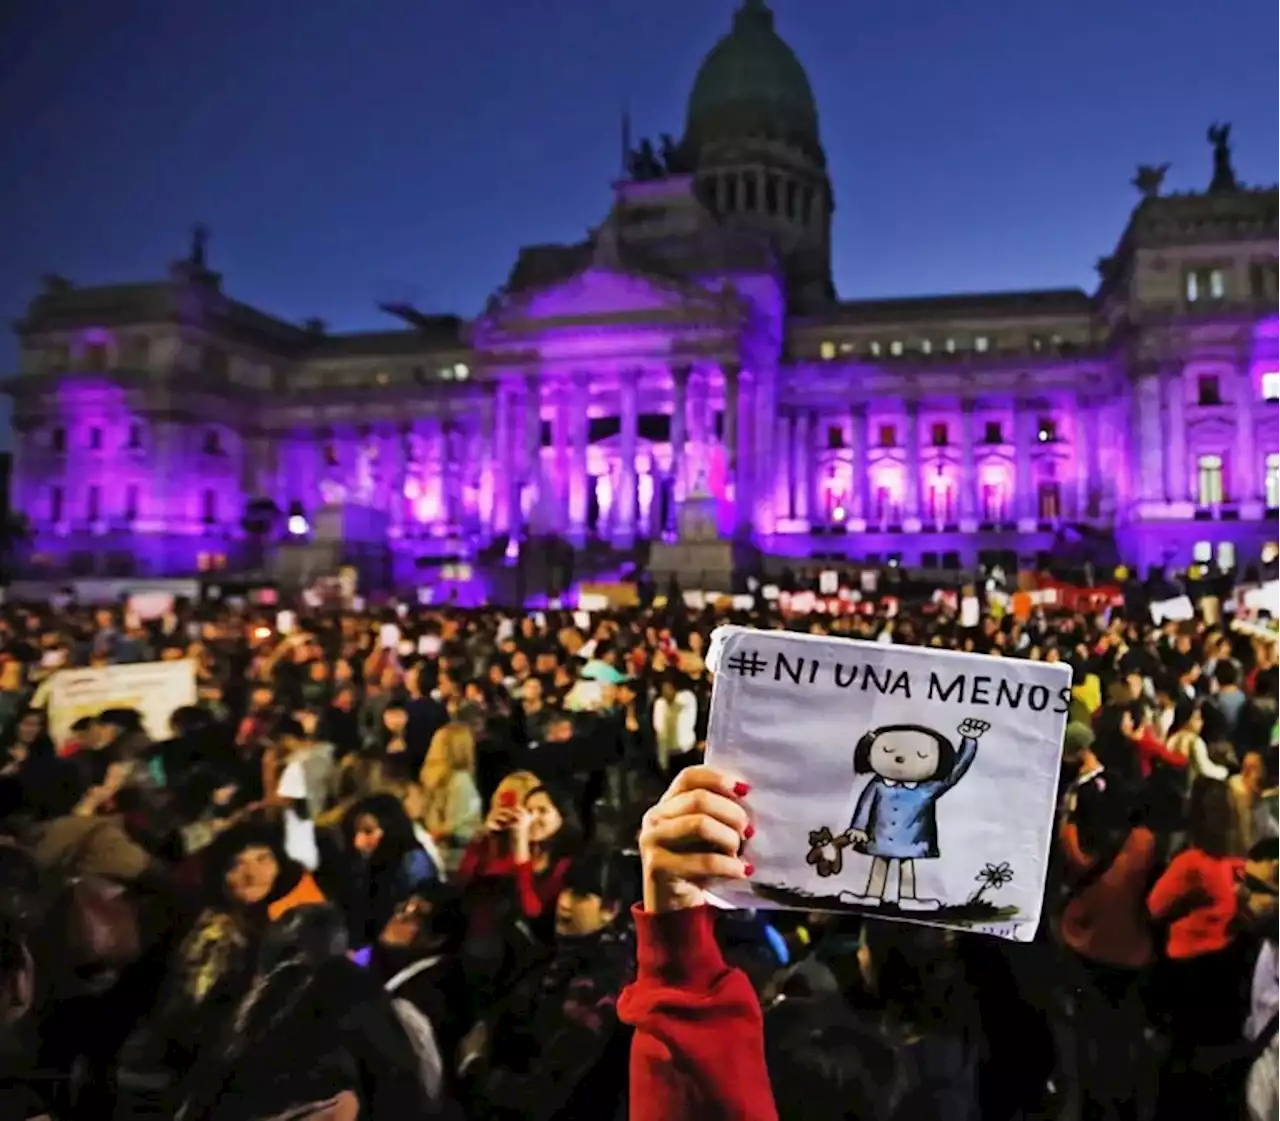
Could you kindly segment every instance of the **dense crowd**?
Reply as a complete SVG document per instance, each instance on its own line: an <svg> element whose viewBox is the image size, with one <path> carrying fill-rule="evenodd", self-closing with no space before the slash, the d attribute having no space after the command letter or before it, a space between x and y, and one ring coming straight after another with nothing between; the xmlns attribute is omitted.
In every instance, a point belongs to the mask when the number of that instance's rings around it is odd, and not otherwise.
<svg viewBox="0 0 1280 1121"><path fill-rule="evenodd" d="M664 605L590 613L298 608L295 612L181 604L145 622L126 609L5 608L0 633L0 1118L179 1118L184 1121L618 1118L709 1118L1006 1121L1017 1119L1276 1118L1277 667L1274 639L1197 621L1153 625L1143 612L988 614L966 629L944 604L787 618L761 600L751 612ZM1070 663L1074 680L1044 921L1030 945L836 914L709 912L698 890L704 874L750 875L739 848L751 829L740 785L702 764L712 683L702 655L712 626L724 621ZM126 706L85 713L54 741L49 684L64 668L173 660L194 663L198 701L173 712L164 738Z"/></svg>

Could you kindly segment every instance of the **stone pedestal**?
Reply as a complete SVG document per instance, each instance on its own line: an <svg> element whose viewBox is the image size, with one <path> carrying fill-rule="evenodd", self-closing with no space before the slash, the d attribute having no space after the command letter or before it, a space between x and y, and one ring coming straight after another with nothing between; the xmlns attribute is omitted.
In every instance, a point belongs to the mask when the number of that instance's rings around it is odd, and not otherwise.
<svg viewBox="0 0 1280 1121"><path fill-rule="evenodd" d="M719 505L716 498L700 490L679 503L677 515L677 539L674 543L658 542L652 546L649 566L651 574L658 585L673 577L685 590L731 591L736 554L733 542L721 537L719 531Z"/></svg>

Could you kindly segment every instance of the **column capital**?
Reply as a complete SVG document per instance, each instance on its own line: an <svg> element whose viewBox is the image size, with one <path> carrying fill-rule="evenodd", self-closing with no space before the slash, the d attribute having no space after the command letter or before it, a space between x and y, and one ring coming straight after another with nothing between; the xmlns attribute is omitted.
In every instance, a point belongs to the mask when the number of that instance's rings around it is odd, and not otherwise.
<svg viewBox="0 0 1280 1121"><path fill-rule="evenodd" d="M691 364L687 362L679 362L670 365L670 375L674 384L683 387L687 386L693 372L693 368Z"/></svg>
<svg viewBox="0 0 1280 1121"><path fill-rule="evenodd" d="M740 363L722 363L720 367L722 375L727 384L738 380L742 372L742 368Z"/></svg>

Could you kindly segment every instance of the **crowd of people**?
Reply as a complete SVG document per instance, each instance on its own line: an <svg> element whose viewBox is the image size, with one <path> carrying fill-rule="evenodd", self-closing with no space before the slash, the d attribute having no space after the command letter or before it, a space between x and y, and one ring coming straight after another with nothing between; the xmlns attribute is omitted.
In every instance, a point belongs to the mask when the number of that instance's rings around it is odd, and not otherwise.
<svg viewBox="0 0 1280 1121"><path fill-rule="evenodd" d="M0 628L0 1118L217 1121L620 1118L970 1121L1277 1118L1277 661L1274 637L1195 620L1155 626L1143 611L986 613L970 628L940 604L789 618L761 599L753 610L689 609L678 598L662 605L594 612L300 607L281 613L243 606L179 604L149 620L121 608L5 607ZM712 682L702 655L712 626L723 621L1069 663L1074 677L1043 926L1029 945L850 915L713 911L700 894L706 876L748 877L749 791L702 762ZM64 669L174 660L194 666L196 700L149 729L140 704L87 712L53 735L52 681Z"/></svg>

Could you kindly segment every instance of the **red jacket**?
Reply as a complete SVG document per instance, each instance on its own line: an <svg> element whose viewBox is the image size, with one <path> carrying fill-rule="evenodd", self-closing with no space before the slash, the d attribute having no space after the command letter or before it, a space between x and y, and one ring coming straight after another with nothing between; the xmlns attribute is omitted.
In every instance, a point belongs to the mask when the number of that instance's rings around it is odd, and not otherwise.
<svg viewBox="0 0 1280 1121"><path fill-rule="evenodd" d="M1198 849L1188 848L1175 857L1149 893L1147 904L1152 917L1158 921L1170 920L1167 938L1167 956L1172 959L1186 959L1226 949L1235 939L1235 922L1239 909L1237 890L1243 875L1245 861L1232 857L1213 857Z"/></svg>
<svg viewBox="0 0 1280 1121"><path fill-rule="evenodd" d="M531 862L518 863L509 855L500 853L493 844L490 836L484 835L472 841L464 852L457 873L458 880L464 884L473 879L488 877L508 877L514 880L521 910L528 919L538 919L545 913L552 913L563 887L570 863L568 858L560 858L542 874L535 873Z"/></svg>
<svg viewBox="0 0 1280 1121"><path fill-rule="evenodd" d="M634 1028L630 1065L630 1121L778 1121L765 1060L762 1014L754 989L744 973L726 965L714 936L714 912L707 907L657 914L644 913L638 906L634 911L637 940L637 980L620 995L618 1017Z"/></svg>
<svg viewBox="0 0 1280 1121"><path fill-rule="evenodd" d="M1150 729L1144 728L1139 736L1133 741L1138 754L1142 777L1149 777L1156 761L1177 768L1185 768L1188 764L1187 757L1166 747L1164 743L1158 739Z"/></svg>

